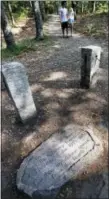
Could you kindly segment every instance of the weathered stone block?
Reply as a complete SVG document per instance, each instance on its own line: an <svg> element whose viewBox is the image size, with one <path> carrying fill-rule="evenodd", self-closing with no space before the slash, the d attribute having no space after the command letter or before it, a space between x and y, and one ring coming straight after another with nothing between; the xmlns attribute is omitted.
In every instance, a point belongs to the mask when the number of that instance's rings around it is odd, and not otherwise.
<svg viewBox="0 0 109 199"><path fill-rule="evenodd" d="M90 88L90 87L95 85L97 80L96 77L97 70L99 69L101 54L102 50L101 47L97 46L89 45L91 46L82 47L81 50L82 63L81 68L81 81L80 83L81 87L86 88Z"/></svg>
<svg viewBox="0 0 109 199"><path fill-rule="evenodd" d="M28 79L26 73L25 67L20 63L16 62L9 62L11 63L6 63L2 65L2 73L4 81L5 81L6 87L8 90L8 92L12 99L14 103L15 107L18 112L18 114L22 122L25 123L30 119L35 116L37 112L36 109L33 99L31 91L29 86Z"/></svg>
<svg viewBox="0 0 109 199"><path fill-rule="evenodd" d="M94 162L100 155L102 148L101 144L99 143L93 135L93 132L87 131L83 129L79 126L71 124L64 128L59 132L51 136L48 140L43 143L35 150L23 161L17 174L17 188L23 191L33 198L39 198L43 199L48 198L55 198L57 193L64 184L71 179L75 179L87 166L93 164Z"/></svg>

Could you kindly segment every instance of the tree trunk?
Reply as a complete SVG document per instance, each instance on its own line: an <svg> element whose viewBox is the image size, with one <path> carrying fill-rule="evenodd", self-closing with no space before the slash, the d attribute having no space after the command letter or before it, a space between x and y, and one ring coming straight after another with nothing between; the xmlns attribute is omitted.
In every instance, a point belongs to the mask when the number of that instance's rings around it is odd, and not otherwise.
<svg viewBox="0 0 109 199"><path fill-rule="evenodd" d="M45 6L44 1L39 1L40 9L42 17L42 20L45 21Z"/></svg>
<svg viewBox="0 0 109 199"><path fill-rule="evenodd" d="M82 1L81 3L82 3L81 7L82 6L81 10L82 8L82 14L84 10L84 6Z"/></svg>
<svg viewBox="0 0 109 199"><path fill-rule="evenodd" d="M93 14L96 10L96 3L97 2L93 1Z"/></svg>
<svg viewBox="0 0 109 199"><path fill-rule="evenodd" d="M15 47L15 43L13 35L11 31L11 27L9 25L8 19L6 14L5 11L4 6L2 1L1 4L1 27L3 31L4 37L7 47L7 48L11 49L14 45Z"/></svg>
<svg viewBox="0 0 109 199"><path fill-rule="evenodd" d="M34 15L36 28L36 39L43 39L43 26L41 13L39 3L39 1L32 1L32 3Z"/></svg>
<svg viewBox="0 0 109 199"><path fill-rule="evenodd" d="M30 7L32 7L32 3L33 2L29 1L30 5Z"/></svg>
<svg viewBox="0 0 109 199"><path fill-rule="evenodd" d="M15 26L15 21L12 13L12 9L11 5L9 1L7 1L8 8L10 17L12 22L12 25Z"/></svg>

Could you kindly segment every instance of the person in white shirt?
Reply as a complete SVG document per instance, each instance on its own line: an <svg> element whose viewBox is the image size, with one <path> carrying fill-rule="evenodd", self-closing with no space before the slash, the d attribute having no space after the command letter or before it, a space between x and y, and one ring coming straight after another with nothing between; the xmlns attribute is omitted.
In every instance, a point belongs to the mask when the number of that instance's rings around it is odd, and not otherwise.
<svg viewBox="0 0 109 199"><path fill-rule="evenodd" d="M71 34L72 37L73 29L73 25L74 21L75 13L73 9L74 8L70 8L69 10L68 17L68 24L70 28Z"/></svg>
<svg viewBox="0 0 109 199"><path fill-rule="evenodd" d="M61 25L63 37L65 36L65 31L66 29L66 34L68 38L68 11L66 7L66 2L64 1L63 0L61 6L62 4L62 6L59 11L59 13Z"/></svg>

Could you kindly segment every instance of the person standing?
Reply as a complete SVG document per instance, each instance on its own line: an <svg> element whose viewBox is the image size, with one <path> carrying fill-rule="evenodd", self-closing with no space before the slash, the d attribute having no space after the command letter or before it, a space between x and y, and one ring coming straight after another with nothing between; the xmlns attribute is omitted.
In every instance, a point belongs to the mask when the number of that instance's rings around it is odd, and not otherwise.
<svg viewBox="0 0 109 199"><path fill-rule="evenodd" d="M69 9L68 18L68 24L70 29L71 35L72 37L73 30L73 26L75 15L73 8L71 8Z"/></svg>
<svg viewBox="0 0 109 199"><path fill-rule="evenodd" d="M66 35L68 38L68 11L66 7L66 2L64 1L62 1L61 6L62 6L59 11L59 13L61 25L63 37L65 37L65 29L66 31Z"/></svg>

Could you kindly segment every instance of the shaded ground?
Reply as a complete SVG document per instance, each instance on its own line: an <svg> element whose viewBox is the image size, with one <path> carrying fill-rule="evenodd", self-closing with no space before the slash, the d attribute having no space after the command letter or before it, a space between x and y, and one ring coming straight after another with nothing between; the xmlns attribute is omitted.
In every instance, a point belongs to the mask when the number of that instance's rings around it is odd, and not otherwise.
<svg viewBox="0 0 109 199"><path fill-rule="evenodd" d="M106 126L108 118L108 52L108 45L105 39L96 39L75 33L74 33L72 38L65 39L61 38L61 32L58 17L54 15L45 25L45 31L48 32L52 40L52 44L48 46L39 44L37 51L26 52L14 58L8 59L8 61L12 60L19 61L25 65L28 75L31 88L33 93L33 97L38 110L38 118L32 123L24 126L19 123L17 123L15 119L17 115L12 103L6 91L2 91L2 199L21 199L28 198L26 197L16 191L15 182L15 175L22 159L42 142L59 129L69 123L73 122L82 125L89 125L93 126L96 135L103 141L104 151L99 162L92 168L87 168L86 173L90 173L103 171L107 169L108 137L108 132ZM101 68L98 75L99 80L95 88L88 90L79 89L81 59L80 47L86 45L91 45L100 45L103 49L103 53L101 63ZM66 196L63 198L69 199L71 196ZM33 33L28 36L34 36ZM20 33L20 38L23 33ZM103 123L104 126L100 125Z"/></svg>

